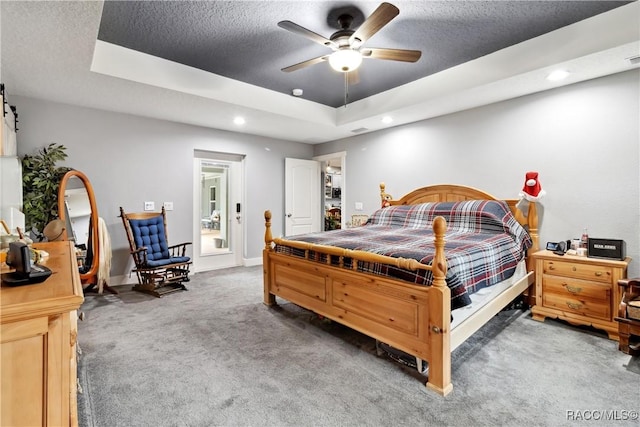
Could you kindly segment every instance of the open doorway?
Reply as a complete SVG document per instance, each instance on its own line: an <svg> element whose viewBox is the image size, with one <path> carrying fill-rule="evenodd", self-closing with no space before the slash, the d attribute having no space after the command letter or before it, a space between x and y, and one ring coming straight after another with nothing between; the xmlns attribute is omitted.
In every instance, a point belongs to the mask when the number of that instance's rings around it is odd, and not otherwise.
<svg viewBox="0 0 640 427"><path fill-rule="evenodd" d="M242 179L243 156L234 154L210 152L196 150L194 154L194 220L193 271L198 272L241 265L244 249L241 217L242 213L243 188Z"/></svg>
<svg viewBox="0 0 640 427"><path fill-rule="evenodd" d="M344 220L346 217L345 207L346 193L345 183L346 167L346 152L340 152L316 157L314 159L321 162L321 176L323 185L322 200L322 207L324 219L323 228L325 231L343 228L347 227Z"/></svg>
<svg viewBox="0 0 640 427"><path fill-rule="evenodd" d="M323 166L324 174L324 198L323 202L324 210L324 227L325 231L343 228L342 227L342 170L340 157L327 160Z"/></svg>

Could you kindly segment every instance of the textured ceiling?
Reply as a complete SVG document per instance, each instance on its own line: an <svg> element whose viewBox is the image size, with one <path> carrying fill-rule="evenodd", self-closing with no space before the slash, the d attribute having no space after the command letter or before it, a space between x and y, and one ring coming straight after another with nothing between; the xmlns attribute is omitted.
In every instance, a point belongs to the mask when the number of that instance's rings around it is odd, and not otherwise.
<svg viewBox="0 0 640 427"><path fill-rule="evenodd" d="M5 84L10 102L14 95L229 131L237 138L242 134L313 144L327 142L423 120L629 70L640 67L640 61L629 60L640 55L640 3L600 1L482 2L394 1L401 14L366 43L365 47L421 49L424 53L419 62L412 64L367 59L361 68L359 84L350 87L351 98L346 108L342 106L344 85L340 76L323 63L291 73L281 73L280 68L329 52L327 48L277 27L277 22L288 19L327 37L334 31L326 19L346 3L313 1L295 2L186 2L16 1L0 1L0 80ZM544 78L558 67L572 72L565 80L552 82ZM355 3L362 12L361 20L377 7L379 3ZM117 36L146 45L125 47L111 37ZM303 98L291 97L292 88L303 88ZM233 122L238 115L247 120L241 127ZM23 126L29 126L27 114L21 116ZM387 115L394 120L390 123L380 120Z"/></svg>
<svg viewBox="0 0 640 427"><path fill-rule="evenodd" d="M332 52L329 48L277 27L280 20L290 20L327 38L338 29L337 16L344 11L353 15L355 28L379 6L380 2L236 1L107 1L104 5L97 39L288 95L296 87L304 90L303 98L332 107L345 104L345 84L343 74L333 71L326 62L290 73L281 72L281 68ZM422 51L422 58L416 63L366 59L358 71L359 82L348 86L348 102L353 102L422 78L629 3L625 1L392 1L400 10L400 14L365 43L365 47L413 49Z"/></svg>

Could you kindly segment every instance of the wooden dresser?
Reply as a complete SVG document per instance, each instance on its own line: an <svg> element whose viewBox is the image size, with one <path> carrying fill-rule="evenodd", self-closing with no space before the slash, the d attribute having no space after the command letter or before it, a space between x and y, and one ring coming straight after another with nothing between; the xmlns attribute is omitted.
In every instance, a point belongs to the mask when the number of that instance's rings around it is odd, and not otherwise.
<svg viewBox="0 0 640 427"><path fill-rule="evenodd" d="M1 322L0 347L1 359L0 426L61 426L78 425L76 391L77 366L76 361L77 311L83 300L83 293L80 281L75 254L71 241L36 244L33 246L46 251L51 255L42 263L54 272L46 281L38 284L10 287L3 283L0 289ZM7 266L3 262L2 271L7 272Z"/></svg>
<svg viewBox="0 0 640 427"><path fill-rule="evenodd" d="M533 319L543 321L547 317L562 319L576 325L589 325L606 331L610 339L618 340L618 324L614 319L617 314L617 309L620 299L617 281L622 278L626 278L627 267L631 259L617 260L599 259L567 255L559 256L550 251L543 250L533 254L536 276L536 304L532 309Z"/></svg>

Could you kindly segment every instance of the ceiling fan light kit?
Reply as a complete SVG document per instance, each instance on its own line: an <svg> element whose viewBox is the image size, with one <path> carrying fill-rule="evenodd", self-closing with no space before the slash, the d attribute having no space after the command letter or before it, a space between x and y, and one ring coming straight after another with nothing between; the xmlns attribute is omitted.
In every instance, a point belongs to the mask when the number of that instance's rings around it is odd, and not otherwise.
<svg viewBox="0 0 640 427"><path fill-rule="evenodd" d="M371 59L410 62L417 62L421 55L421 51L400 49L362 48L366 41L379 31L399 14L399 9L394 5L384 2L355 30L350 28L354 18L348 14L343 14L338 17L340 29L327 38L320 35L288 20L279 22L278 26L286 30L302 36L316 43L321 44L333 50L332 54L322 56L311 59L283 68L283 72L291 72L322 62L328 61L331 67L338 72L346 73L356 70L360 65L364 56Z"/></svg>
<svg viewBox="0 0 640 427"><path fill-rule="evenodd" d="M343 48L332 53L329 57L329 63L331 67L335 70L339 72L348 72L356 70L360 66L362 62L362 55L359 51L348 48Z"/></svg>

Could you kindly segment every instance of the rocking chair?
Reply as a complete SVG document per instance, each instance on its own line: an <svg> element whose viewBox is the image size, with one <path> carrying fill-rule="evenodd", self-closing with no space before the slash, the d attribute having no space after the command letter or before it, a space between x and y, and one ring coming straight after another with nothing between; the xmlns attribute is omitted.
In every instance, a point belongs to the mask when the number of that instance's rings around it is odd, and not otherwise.
<svg viewBox="0 0 640 427"><path fill-rule="evenodd" d="M618 322L619 336L619 350L627 354L636 356L640 355L640 277L629 279L621 279L617 281L622 297L619 305L618 316L614 318Z"/></svg>
<svg viewBox="0 0 640 427"><path fill-rule="evenodd" d="M135 265L133 272L137 274L138 284L133 287L134 290L160 297L168 293L187 289L183 282L189 282L189 269L192 262L186 254L186 248L191 242L168 246L166 215L164 207L161 212L127 213L120 206L120 213L127 236Z"/></svg>

